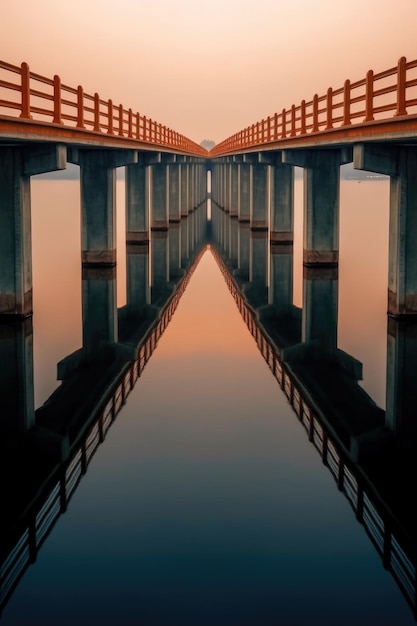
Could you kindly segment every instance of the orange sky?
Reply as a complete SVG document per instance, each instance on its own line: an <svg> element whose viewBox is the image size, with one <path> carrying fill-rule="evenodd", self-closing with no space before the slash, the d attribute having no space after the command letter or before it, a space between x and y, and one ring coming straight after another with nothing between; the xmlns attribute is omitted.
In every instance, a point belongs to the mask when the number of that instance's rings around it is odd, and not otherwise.
<svg viewBox="0 0 417 626"><path fill-rule="evenodd" d="M191 0L72 0L68 3L51 0L2 0L0 23L0 59L17 65L26 60L33 71L49 77L57 73L68 86L82 85L89 94L95 92L151 117L198 142L205 138L218 142L251 123L318 94L324 94L329 86L341 87L345 79L357 80L364 77L368 68L377 72L395 65L399 57L415 58L417 54L415 31L417 12L417 0L354 0L344 3L331 0L213 0L206 2Z"/></svg>

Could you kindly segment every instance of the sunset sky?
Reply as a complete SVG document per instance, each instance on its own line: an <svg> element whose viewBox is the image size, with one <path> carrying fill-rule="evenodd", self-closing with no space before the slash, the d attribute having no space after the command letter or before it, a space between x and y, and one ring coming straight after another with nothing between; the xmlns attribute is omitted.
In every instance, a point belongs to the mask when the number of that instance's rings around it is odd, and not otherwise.
<svg viewBox="0 0 417 626"><path fill-rule="evenodd" d="M2 0L0 18L0 59L18 65L25 60L33 71L49 77L59 73L64 84L76 87L80 83L89 94L96 92L160 122L198 142L208 138L218 142L254 122L312 96L324 94L328 87L341 87L345 79L357 80L364 77L369 68L376 72L395 66L399 57L405 56L410 60L417 57L416 25L417 21L417 0L352 0L348 3L329 0L214 0L207 2L196 0L72 0L68 3L55 0Z"/></svg>

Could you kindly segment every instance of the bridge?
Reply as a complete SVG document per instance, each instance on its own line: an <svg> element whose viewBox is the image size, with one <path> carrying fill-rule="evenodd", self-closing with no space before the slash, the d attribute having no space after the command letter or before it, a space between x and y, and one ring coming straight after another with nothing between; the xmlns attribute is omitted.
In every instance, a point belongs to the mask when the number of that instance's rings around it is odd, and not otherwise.
<svg viewBox="0 0 417 626"><path fill-rule="evenodd" d="M0 607L4 605L60 514L64 511L92 457L144 367L171 316L207 240L207 197L212 199L211 244L228 285L260 349L306 431L379 552L385 566L392 572L414 612L416 608L415 516L408 506L415 466L413 459L416 437L413 390L415 329L411 321L417 311L417 62L401 58L395 67L334 89L275 114L235 134L208 151L177 132L126 107L62 84L59 77L47 78L31 71L25 62L19 67L0 61L0 272L1 362L9 368L1 384L6 417L1 426L9 452L2 455L3 470L14 477L9 493L3 493L8 515L3 518L4 541L1 547ZM388 359L387 412L380 410L356 383L361 377L361 363L337 349L338 224L340 165L351 161L355 168L383 173L391 178L388 296ZM82 220L83 346L58 364L59 390L35 411L33 403L30 175L66 168L68 163L79 164ZM304 168L304 304L301 312L292 305L293 184L295 166ZM115 171L125 166L126 210L127 306L118 311L115 302ZM21 477L13 469L29 451L37 474ZM387 483L384 453L396 454ZM352 400L343 410L338 402L337 391ZM406 390L410 395L402 405L398 396ZM271 284L267 280L267 258L271 268ZM153 277L148 285L148 262L152 267ZM88 389L88 403L78 404Z"/></svg>
<svg viewBox="0 0 417 626"><path fill-rule="evenodd" d="M417 164L417 60L407 61L403 56L395 66L375 74L371 69L364 78L353 82L346 80L342 86L274 114L225 139L209 152L191 140L159 123L97 94L87 94L81 86L73 87L63 84L59 76L48 78L31 71L25 61L19 67L0 60L0 263L3 268L0 281L0 315L24 316L32 314L30 195L29 179L31 175L65 168L69 162L80 166L82 229L82 264L85 269L115 265L114 200L115 169L126 166L126 241L128 245L148 244L150 230L166 230L207 199L207 170L211 170L211 198L222 210L241 221L248 221L252 230L269 231L271 244L291 245L293 241L293 186L294 166L303 167L305 180L304 221L304 265L306 269L338 265L340 165L353 161L354 168L386 174L391 177L391 194L388 293L388 314L397 316L417 314L417 255L414 244L417 233L417 185L415 175Z"/></svg>

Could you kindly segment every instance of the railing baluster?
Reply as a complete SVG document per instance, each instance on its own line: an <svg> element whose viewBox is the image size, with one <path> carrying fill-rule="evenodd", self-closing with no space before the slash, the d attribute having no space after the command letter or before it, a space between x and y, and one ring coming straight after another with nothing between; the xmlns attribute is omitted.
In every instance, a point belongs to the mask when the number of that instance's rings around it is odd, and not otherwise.
<svg viewBox="0 0 417 626"><path fill-rule="evenodd" d="M61 109L61 80L59 76L55 74L54 79L54 110L53 123L62 124Z"/></svg>
<svg viewBox="0 0 417 626"><path fill-rule="evenodd" d="M140 138L140 116L138 112L136 114L136 139L139 140Z"/></svg>
<svg viewBox="0 0 417 626"><path fill-rule="evenodd" d="M282 139L286 138L286 111L284 108L282 111L282 136L281 134Z"/></svg>
<svg viewBox="0 0 417 626"><path fill-rule="evenodd" d="M32 117L30 111L30 73L28 64L24 61L21 65L21 112L20 117L26 119L31 119Z"/></svg>
<svg viewBox="0 0 417 626"><path fill-rule="evenodd" d="M351 124L350 115L350 80L346 80L344 84L343 109L343 125L347 126Z"/></svg>
<svg viewBox="0 0 417 626"><path fill-rule="evenodd" d="M302 99L301 106L301 126L300 130L301 134L302 135L306 134L306 101Z"/></svg>
<svg viewBox="0 0 417 626"><path fill-rule="evenodd" d="M94 131L99 132L100 132L100 103L99 94L95 92L94 97Z"/></svg>
<svg viewBox="0 0 417 626"><path fill-rule="evenodd" d="M133 134L133 113L131 108L129 108L128 113L128 137L131 138L132 138Z"/></svg>
<svg viewBox="0 0 417 626"><path fill-rule="evenodd" d="M111 99L109 99L108 102L108 129L107 133L110 135L114 134L113 133L113 103Z"/></svg>
<svg viewBox="0 0 417 626"><path fill-rule="evenodd" d="M81 129L85 129L84 118L84 94L82 86L78 86L77 93L77 128Z"/></svg>
<svg viewBox="0 0 417 626"><path fill-rule="evenodd" d="M319 131L318 115L318 96L316 93L313 98L313 114L312 131L313 133Z"/></svg>
<svg viewBox="0 0 417 626"><path fill-rule="evenodd" d="M278 113L275 113L274 118L274 131L273 136L274 140L277 140L278 138Z"/></svg>
<svg viewBox="0 0 417 626"><path fill-rule="evenodd" d="M373 111L373 70L368 70L366 77L366 83L365 106L365 115L364 122L372 121L374 120Z"/></svg>
<svg viewBox="0 0 417 626"><path fill-rule="evenodd" d="M331 86L327 91L326 107L327 109L327 119L326 130L332 129L333 127L333 92Z"/></svg>
<svg viewBox="0 0 417 626"><path fill-rule="evenodd" d="M119 104L119 126L118 135L122 137L124 136L123 129L123 121L124 123L123 114L123 105L121 104Z"/></svg>
<svg viewBox="0 0 417 626"><path fill-rule="evenodd" d="M292 105L291 110L291 128L290 137L294 137L296 134L296 109L295 105Z"/></svg>
<svg viewBox="0 0 417 626"><path fill-rule="evenodd" d="M395 116L401 116L407 114L406 105L406 57L401 57L398 62L397 73L397 108Z"/></svg>

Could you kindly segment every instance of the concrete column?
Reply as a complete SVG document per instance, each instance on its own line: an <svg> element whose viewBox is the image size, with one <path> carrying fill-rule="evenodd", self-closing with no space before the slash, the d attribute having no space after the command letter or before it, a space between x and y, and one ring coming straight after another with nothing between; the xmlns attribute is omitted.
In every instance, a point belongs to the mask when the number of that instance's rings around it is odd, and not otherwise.
<svg viewBox="0 0 417 626"><path fill-rule="evenodd" d="M322 267L318 268L310 267L305 267L303 281L302 337L302 341L306 344L313 343L322 351L329 355L335 355L337 348L338 293L338 267Z"/></svg>
<svg viewBox="0 0 417 626"><path fill-rule="evenodd" d="M180 272L181 264L181 239L180 237L181 233L180 222L175 223L171 224L169 232L169 280L175 280L183 272Z"/></svg>
<svg viewBox="0 0 417 626"><path fill-rule="evenodd" d="M181 216L186 217L189 212L189 191L190 167L188 163L182 164L181 173Z"/></svg>
<svg viewBox="0 0 417 626"><path fill-rule="evenodd" d="M229 256L230 262L233 268L237 268L238 264L238 240L239 224L237 219L233 217L230 217L230 233L229 238L230 236Z"/></svg>
<svg viewBox="0 0 417 626"><path fill-rule="evenodd" d="M276 160L271 169L272 178L271 185L271 221L270 238L271 242L284 243L293 244L294 202L294 167L280 161Z"/></svg>
<svg viewBox="0 0 417 626"><path fill-rule="evenodd" d="M169 195L169 222L173 223L181 221L181 169L182 165L179 163L169 164L169 185L168 189Z"/></svg>
<svg viewBox="0 0 417 626"><path fill-rule="evenodd" d="M252 190L251 186L252 176L252 165L248 163L243 163L239 165L240 178L239 179L240 186L239 193L239 197L238 218L240 222L250 222L250 218Z"/></svg>
<svg viewBox="0 0 417 626"><path fill-rule="evenodd" d="M339 256L339 194L340 166L342 162L341 151L337 150L284 150L282 154L282 162L291 165L297 165L304 168L304 241L303 262L307 265L337 265Z"/></svg>
<svg viewBox="0 0 417 626"><path fill-rule="evenodd" d="M82 309L83 331L83 350L86 359L94 358L100 348L107 344L114 344L118 340L117 317L116 284L116 267L84 267L82 274Z"/></svg>
<svg viewBox="0 0 417 626"><path fill-rule="evenodd" d="M181 267L185 269L188 265L190 245L189 240L189 218L185 218L181 220L180 229L181 254Z"/></svg>
<svg viewBox="0 0 417 626"><path fill-rule="evenodd" d="M245 286L245 294L252 305L257 308L266 305L268 301L268 267L269 245L267 231L263 230L255 231L251 229L250 244L250 257L249 280L249 285Z"/></svg>
<svg viewBox="0 0 417 626"><path fill-rule="evenodd" d="M250 222L250 226L252 230L268 230L268 220L270 211L269 176L269 165L263 164L254 164L252 167L252 200Z"/></svg>
<svg viewBox="0 0 417 626"><path fill-rule="evenodd" d="M293 300L293 245L283 244L270 245L270 283L269 302L274 308L275 312L278 317L290 317L294 309Z"/></svg>
<svg viewBox="0 0 417 626"><path fill-rule="evenodd" d="M417 423L415 415L415 408L417 404L417 388L416 383L417 361L417 324L414 319L396 319L389 316L388 321L387 348L387 374L386 397L386 425L394 432L401 437L407 438L414 437L417 433Z"/></svg>
<svg viewBox="0 0 417 626"><path fill-rule="evenodd" d="M231 217L238 217L239 209L239 163L232 163L230 166L230 213Z"/></svg>
<svg viewBox="0 0 417 626"><path fill-rule="evenodd" d="M149 243L149 206L148 199L149 195L148 182L149 168L142 164L139 163L126 166L126 174L125 178L126 190L126 240L127 244L144 243Z"/></svg>
<svg viewBox="0 0 417 626"><path fill-rule="evenodd" d="M127 254L126 263L126 280L127 302L127 307L132 310L137 311L141 311L146 305L150 303L150 288L149 265L149 246L127 245L126 250Z"/></svg>
<svg viewBox="0 0 417 626"><path fill-rule="evenodd" d="M0 154L0 315L26 316L32 314L32 261L30 175L66 168L66 148L56 144L29 147L0 147Z"/></svg>
<svg viewBox="0 0 417 626"><path fill-rule="evenodd" d="M169 279L169 258L168 235L168 231L153 231L151 234L151 254L152 258L151 263L151 300L152 304L156 304L160 300L161 296L165 296Z"/></svg>
<svg viewBox="0 0 417 626"><path fill-rule="evenodd" d="M32 315L23 320L3 321L0 325L0 386L1 406L0 433L23 433L30 429L35 423L34 396L33 353L33 340Z"/></svg>
<svg viewBox="0 0 417 626"><path fill-rule="evenodd" d="M413 146L405 147L400 147L389 145L366 145L362 144L354 147L354 168L376 172L390 176L390 201L389 246L388 299L388 313L393 316L412 315L417 315L417 174L417 147Z"/></svg>
<svg viewBox="0 0 417 626"><path fill-rule="evenodd" d="M239 237L238 242L238 269L239 275L243 281L249 281L250 259L250 238L251 232L249 226L249 222L239 222L239 229L238 233Z"/></svg>
<svg viewBox="0 0 417 626"><path fill-rule="evenodd" d="M150 201L151 207L151 230L167 230L169 225L168 202L168 195L169 175L168 166L164 163L160 163L151 166L151 197Z"/></svg>
<svg viewBox="0 0 417 626"><path fill-rule="evenodd" d="M119 151L103 150L80 150L79 155L81 194L81 212L82 234L81 248L83 265L112 265L116 264L115 197L115 167L137 163L138 156L136 151L124 150Z"/></svg>

